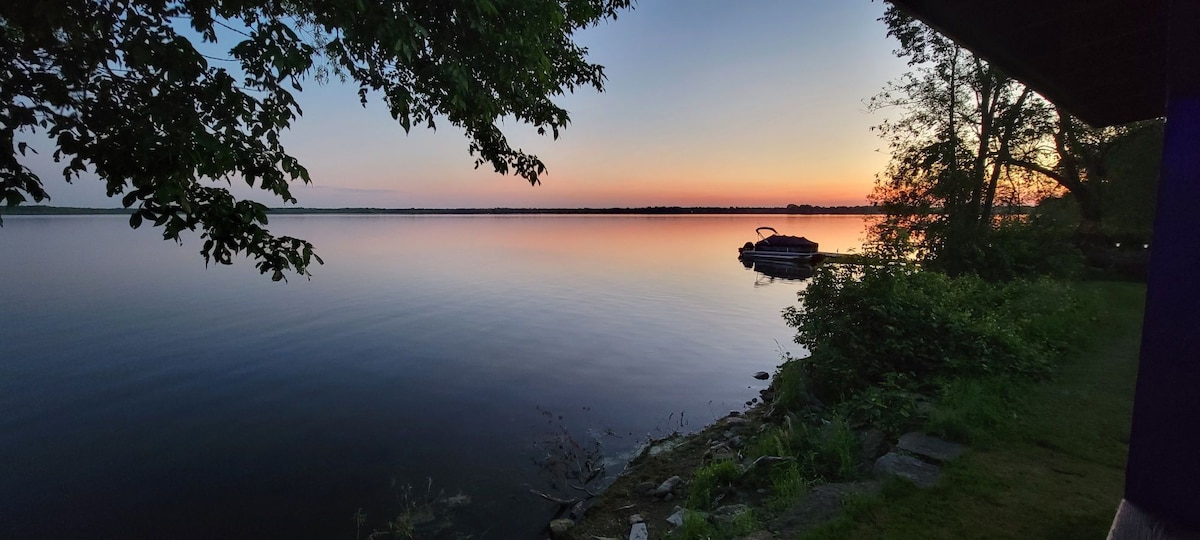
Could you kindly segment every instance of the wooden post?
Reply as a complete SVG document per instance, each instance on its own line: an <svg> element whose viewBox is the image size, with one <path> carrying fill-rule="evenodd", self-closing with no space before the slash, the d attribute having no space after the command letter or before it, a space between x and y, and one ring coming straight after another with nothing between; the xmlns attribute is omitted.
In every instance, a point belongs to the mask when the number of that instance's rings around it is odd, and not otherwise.
<svg viewBox="0 0 1200 540"><path fill-rule="evenodd" d="M1149 516L1159 534L1189 536L1200 533L1200 2L1189 0L1170 0L1168 14L1168 75L1167 118L1157 208L1151 251L1138 378L1136 388L1125 491L1125 500ZM1122 514L1118 514L1111 538L1129 538L1122 530Z"/></svg>

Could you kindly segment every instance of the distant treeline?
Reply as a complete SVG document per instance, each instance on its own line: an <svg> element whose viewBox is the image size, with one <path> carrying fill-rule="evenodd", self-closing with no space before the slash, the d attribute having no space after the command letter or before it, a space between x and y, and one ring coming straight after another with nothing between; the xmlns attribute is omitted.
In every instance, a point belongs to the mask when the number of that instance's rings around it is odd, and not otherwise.
<svg viewBox="0 0 1200 540"><path fill-rule="evenodd" d="M0 215L91 215L104 214L127 215L132 214L133 209L115 208L96 208L64 207L34 205L30 206L17 206L0 208Z"/></svg>
<svg viewBox="0 0 1200 540"><path fill-rule="evenodd" d="M409 208L405 209L383 208L273 208L268 211L273 214L352 214L453 215L516 214L598 214L602 215L635 214L831 214L861 215L881 213L875 206L834 206L794 205L784 207L690 207L668 206L632 208L472 208L438 209ZM16 206L0 209L0 215L71 215L94 214L130 214L133 210L114 208L105 209L44 206Z"/></svg>

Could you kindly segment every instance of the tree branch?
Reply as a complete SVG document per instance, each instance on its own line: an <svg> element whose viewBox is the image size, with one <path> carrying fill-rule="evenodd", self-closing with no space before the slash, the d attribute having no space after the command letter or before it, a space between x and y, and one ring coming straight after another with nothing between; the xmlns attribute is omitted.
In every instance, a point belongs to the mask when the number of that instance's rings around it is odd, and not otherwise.
<svg viewBox="0 0 1200 540"><path fill-rule="evenodd" d="M1044 175L1056 181L1069 189L1074 189L1079 187L1079 183L1072 181L1064 175L1037 163L1026 160L1013 158L1011 155L1001 156L1001 162L1007 165L1018 167L1037 173Z"/></svg>

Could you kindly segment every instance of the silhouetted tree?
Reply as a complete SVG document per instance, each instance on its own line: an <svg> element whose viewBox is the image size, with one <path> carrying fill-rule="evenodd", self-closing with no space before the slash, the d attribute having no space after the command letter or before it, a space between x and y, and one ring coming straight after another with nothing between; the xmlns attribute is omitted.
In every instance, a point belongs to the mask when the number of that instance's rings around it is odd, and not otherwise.
<svg viewBox="0 0 1200 540"><path fill-rule="evenodd" d="M927 261L938 261L953 272L972 265L992 225L993 210L1004 179L1012 179L1004 157L1038 142L1049 114L1049 106L1025 87L979 57L972 55L935 31L891 7L885 16L889 34L901 42L896 54L908 59L915 70L892 82L869 102L872 110L895 108L901 113L876 128L888 143L893 155L887 169L878 178L872 201L883 206L891 219L883 225L886 233L916 233L920 255Z"/></svg>
<svg viewBox="0 0 1200 540"><path fill-rule="evenodd" d="M1034 147L1025 154L1004 156L1006 163L1046 176L1066 189L1077 204L1079 214L1078 239L1086 243L1107 243L1102 228L1107 200L1106 193L1110 185L1141 182L1156 176L1158 153L1161 143L1161 119L1101 128L1093 128L1056 107L1052 133L1048 137L1053 143ZM1126 204L1138 203L1148 216L1153 215L1153 207L1145 208L1146 198L1143 194L1135 200L1124 200ZM1141 169L1114 167L1114 161L1129 163L1131 159L1139 161Z"/></svg>
<svg viewBox="0 0 1200 540"><path fill-rule="evenodd" d="M883 19L890 35L901 43L895 54L908 60L915 70L892 82L869 102L871 110L896 109L900 113L876 128L888 143L893 156L886 170L878 177L872 200L890 215L875 232L886 243L915 251L919 258L951 273L974 269L986 259L982 252L991 244L990 233L997 224L997 207L1020 208L1065 189L1079 206L1078 240L1097 243L1105 206L1103 194L1106 185L1122 181L1108 165L1117 149L1129 146L1122 141L1161 124L1153 122L1094 129L1057 108L992 65L894 7L888 8Z"/></svg>

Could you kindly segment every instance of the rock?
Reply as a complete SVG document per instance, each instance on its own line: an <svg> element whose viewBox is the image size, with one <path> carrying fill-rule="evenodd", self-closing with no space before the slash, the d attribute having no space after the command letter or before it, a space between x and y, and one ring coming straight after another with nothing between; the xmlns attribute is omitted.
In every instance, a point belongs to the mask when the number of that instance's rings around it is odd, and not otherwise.
<svg viewBox="0 0 1200 540"><path fill-rule="evenodd" d="M421 504L412 508L409 513L409 522L415 526L427 525L435 522L437 518L434 507L429 504Z"/></svg>
<svg viewBox="0 0 1200 540"><path fill-rule="evenodd" d="M722 447L722 449L714 449L707 452L708 456L713 462L728 461L736 461L737 457L737 454L727 447Z"/></svg>
<svg viewBox="0 0 1200 540"><path fill-rule="evenodd" d="M689 510L676 506L673 513L665 519L666 521L677 527L682 526L683 523L686 516L691 515L698 515L704 519L708 519L708 514L699 511Z"/></svg>
<svg viewBox="0 0 1200 540"><path fill-rule="evenodd" d="M914 457L899 453L891 452L879 458L875 463L873 469L874 476L881 478L895 476L907 479L919 487L928 488L936 484L940 477L941 470L936 466L929 464Z"/></svg>
<svg viewBox="0 0 1200 540"><path fill-rule="evenodd" d="M764 371L759 371L753 375L755 379L762 380L766 380L770 378L770 374Z"/></svg>
<svg viewBox="0 0 1200 540"><path fill-rule="evenodd" d="M886 436L884 432L878 429L873 428L862 432L859 436L861 457L866 460L873 460L884 453L884 443Z"/></svg>
<svg viewBox="0 0 1200 540"><path fill-rule="evenodd" d="M644 523L637 523L632 525L629 536L629 540L649 540L649 536L646 524Z"/></svg>
<svg viewBox="0 0 1200 540"><path fill-rule="evenodd" d="M716 517L739 514L749 510L748 506L744 504L734 504L730 505L726 505L719 507L711 513Z"/></svg>
<svg viewBox="0 0 1200 540"><path fill-rule="evenodd" d="M843 507L843 501L848 495L867 494L877 492L879 488L879 482L855 482L853 483L835 483L819 485L804 495L789 508L767 524L770 529L780 532L782 537L787 538L797 537L837 515Z"/></svg>
<svg viewBox="0 0 1200 540"><path fill-rule="evenodd" d="M752 533L748 535L737 538L736 540L774 540L775 536L769 531L761 530Z"/></svg>
<svg viewBox="0 0 1200 540"><path fill-rule="evenodd" d="M639 514L634 514L628 517L629 522L632 526L632 524L643 523L644 521L643 517Z"/></svg>
<svg viewBox="0 0 1200 540"><path fill-rule="evenodd" d="M676 487L682 483L682 479L678 476L672 476L666 480L655 489L653 493L656 496L664 496L672 493Z"/></svg>
<svg viewBox="0 0 1200 540"><path fill-rule="evenodd" d="M573 505L566 515L573 520L578 522L582 519L587 509L587 501L581 500Z"/></svg>
<svg viewBox="0 0 1200 540"><path fill-rule="evenodd" d="M458 494L447 498L443 500L447 507L452 509L469 505L472 502L470 496L460 493Z"/></svg>
<svg viewBox="0 0 1200 540"><path fill-rule="evenodd" d="M726 522L731 521L742 514L751 510L746 504L734 504L719 507L712 512L713 519L718 522Z"/></svg>
<svg viewBox="0 0 1200 540"><path fill-rule="evenodd" d="M649 448L647 452L649 456L654 457L673 450L684 442L684 437L674 437L653 443Z"/></svg>
<svg viewBox="0 0 1200 540"><path fill-rule="evenodd" d="M569 540L572 538L569 531L575 524L573 520L562 518L564 519L556 519L550 522L549 527L552 539L557 540Z"/></svg>
<svg viewBox="0 0 1200 540"><path fill-rule="evenodd" d="M659 485L651 481L646 481L637 484L634 489L636 493L647 495L653 495L655 490Z"/></svg>
<svg viewBox="0 0 1200 540"><path fill-rule="evenodd" d="M744 417L738 416L728 416L723 421L726 425L733 426L739 426L749 424L750 420Z"/></svg>
<svg viewBox="0 0 1200 540"><path fill-rule="evenodd" d="M966 451L966 446L948 441L919 432L910 432L901 437L897 447L906 452L938 462L946 462L956 459Z"/></svg>

